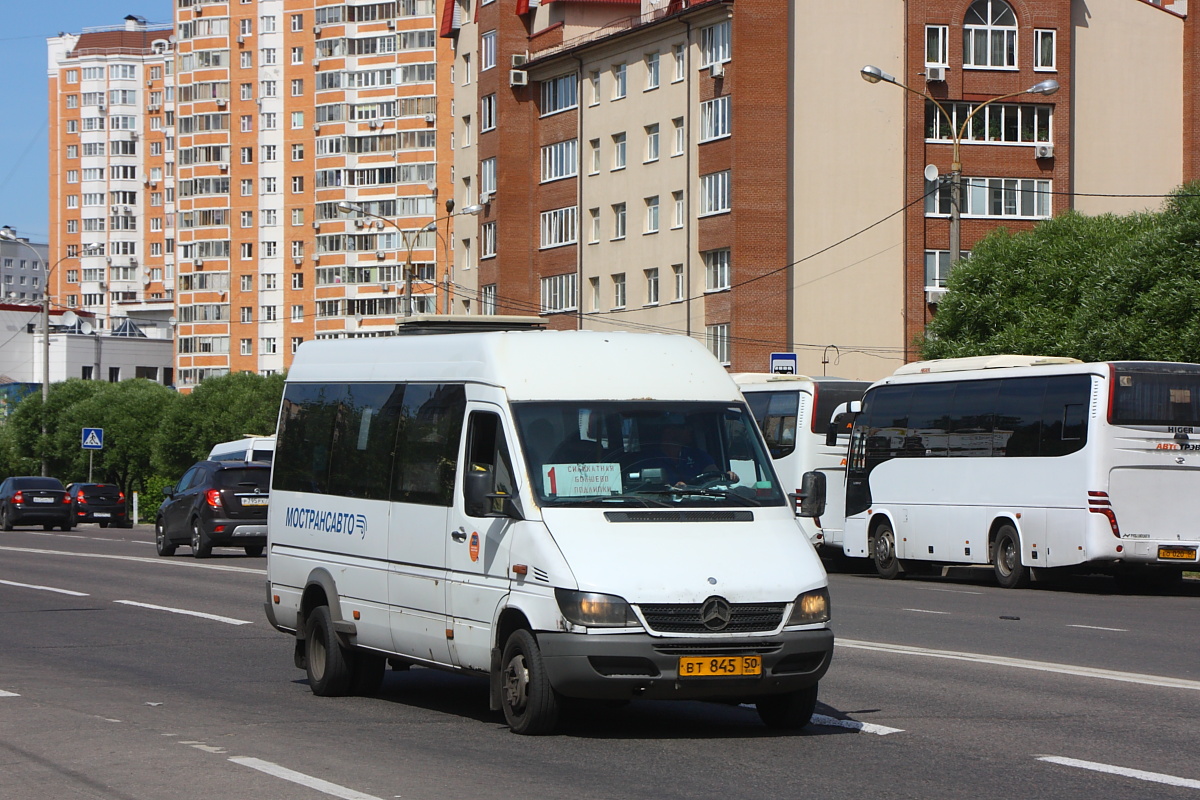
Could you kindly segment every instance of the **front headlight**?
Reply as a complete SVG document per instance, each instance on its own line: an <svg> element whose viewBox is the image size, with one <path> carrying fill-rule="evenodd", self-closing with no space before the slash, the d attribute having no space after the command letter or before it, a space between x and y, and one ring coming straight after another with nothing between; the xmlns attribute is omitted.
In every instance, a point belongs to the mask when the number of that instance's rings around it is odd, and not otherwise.
<svg viewBox="0 0 1200 800"><path fill-rule="evenodd" d="M799 595L795 600L792 612L787 622L787 626L801 625L827 622L831 618L829 593L827 588L823 587Z"/></svg>
<svg viewBox="0 0 1200 800"><path fill-rule="evenodd" d="M555 589L555 595L562 614L570 622L576 625L587 627L630 627L641 625L629 605L622 597L598 593Z"/></svg>

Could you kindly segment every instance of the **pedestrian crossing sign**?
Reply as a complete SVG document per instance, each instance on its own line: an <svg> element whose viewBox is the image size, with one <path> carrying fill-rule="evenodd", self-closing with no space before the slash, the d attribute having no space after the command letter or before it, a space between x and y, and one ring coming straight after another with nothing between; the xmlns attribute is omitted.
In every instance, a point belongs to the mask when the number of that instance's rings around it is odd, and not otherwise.
<svg viewBox="0 0 1200 800"><path fill-rule="evenodd" d="M82 449L97 450L103 449L103 440L104 432L102 428L82 428Z"/></svg>

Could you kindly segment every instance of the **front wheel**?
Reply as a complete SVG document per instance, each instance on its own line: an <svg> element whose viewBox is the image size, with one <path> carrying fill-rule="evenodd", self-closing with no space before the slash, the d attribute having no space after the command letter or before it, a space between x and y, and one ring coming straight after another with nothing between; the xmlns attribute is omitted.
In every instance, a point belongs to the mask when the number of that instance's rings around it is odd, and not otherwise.
<svg viewBox="0 0 1200 800"><path fill-rule="evenodd" d="M162 520L160 519L155 522L155 537L156 551L159 556L167 557L175 555L177 546L167 538Z"/></svg>
<svg viewBox="0 0 1200 800"><path fill-rule="evenodd" d="M212 547L201 528L198 520L194 520L192 524L192 530L191 547L194 558L206 558L210 556L212 551Z"/></svg>
<svg viewBox="0 0 1200 800"><path fill-rule="evenodd" d="M556 725L559 713L559 698L550 684L536 640L530 631L521 629L514 632L508 639L504 648L502 660L502 706L506 721L514 733L530 735L550 733Z"/></svg>
<svg viewBox="0 0 1200 800"><path fill-rule="evenodd" d="M818 685L813 686L794 692L760 698L756 703L756 708L761 719L768 728L779 730L797 730L806 726L810 721L815 709L818 691Z"/></svg>
<svg viewBox="0 0 1200 800"><path fill-rule="evenodd" d="M995 576L1001 588L1026 588L1030 582L1030 570L1022 562L1019 536L1011 524L1003 524L997 532L993 554L993 563Z"/></svg>
<svg viewBox="0 0 1200 800"><path fill-rule="evenodd" d="M879 523L876 528L873 540L872 554L877 573L882 579L896 579L900 573L900 563L897 555L894 532L890 523L886 520Z"/></svg>
<svg viewBox="0 0 1200 800"><path fill-rule="evenodd" d="M254 557L258 557L262 555L264 547L260 545L249 545L244 547L244 550L247 556Z"/></svg>
<svg viewBox="0 0 1200 800"><path fill-rule="evenodd" d="M316 696L329 697L345 696L349 693L353 676L351 668L352 654L343 647L337 638L328 606L322 605L313 609L308 618L306 628L306 670L311 690Z"/></svg>

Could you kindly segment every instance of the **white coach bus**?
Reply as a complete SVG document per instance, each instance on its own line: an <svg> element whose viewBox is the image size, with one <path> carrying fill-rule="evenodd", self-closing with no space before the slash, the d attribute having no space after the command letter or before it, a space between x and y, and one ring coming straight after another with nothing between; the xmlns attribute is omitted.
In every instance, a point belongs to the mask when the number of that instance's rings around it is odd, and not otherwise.
<svg viewBox="0 0 1200 800"><path fill-rule="evenodd" d="M834 411L848 403L861 399L872 382L830 377L813 377L791 374L756 373L739 373L732 376L742 392L762 432L782 484L794 501L805 495L804 476L809 473L819 473L825 488L825 506L821 513L798 517L798 522L814 546L835 555L841 552L842 546L846 451L849 438L849 427L829 440L829 429Z"/></svg>
<svg viewBox="0 0 1200 800"><path fill-rule="evenodd" d="M1191 500L1200 494L1200 365L1159 362L1082 363L1072 359L1000 356L913 363L871 386L853 426L847 464L845 548L847 555L873 558L878 573L887 579L936 564L990 564L1000 585L1010 588L1026 586L1034 569L1080 567L1161 582L1177 580L1185 569L1197 569L1200 534Z"/></svg>
<svg viewBox="0 0 1200 800"><path fill-rule="evenodd" d="M267 616L276 629L294 635L294 657L316 695L371 693L381 684L387 659L395 668L418 665L489 677L491 702L517 733L546 733L555 726L560 698L668 698L753 703L768 727L800 727L808 723L833 649L826 575L815 552L797 527L751 414L730 378L704 347L689 337L615 332L497 330L304 343L288 372L280 413L268 525Z"/></svg>

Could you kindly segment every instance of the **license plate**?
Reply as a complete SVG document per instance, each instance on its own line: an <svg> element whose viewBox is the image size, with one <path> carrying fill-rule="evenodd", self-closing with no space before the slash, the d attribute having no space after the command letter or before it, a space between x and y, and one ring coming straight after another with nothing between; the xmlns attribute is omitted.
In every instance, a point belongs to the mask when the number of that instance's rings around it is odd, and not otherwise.
<svg viewBox="0 0 1200 800"><path fill-rule="evenodd" d="M752 676L762 675L762 657L757 655L748 656L702 657L679 657L678 674L680 678L699 677Z"/></svg>
<svg viewBox="0 0 1200 800"><path fill-rule="evenodd" d="M1158 549L1158 558L1172 560L1185 560L1192 561L1196 560L1197 551L1193 548L1177 547L1168 547L1160 546Z"/></svg>
<svg viewBox="0 0 1200 800"><path fill-rule="evenodd" d="M241 500L243 506L266 506L268 503L268 497L243 497Z"/></svg>
<svg viewBox="0 0 1200 800"><path fill-rule="evenodd" d="M111 514L107 512L95 512L92 516L96 518L110 518Z"/></svg>
<svg viewBox="0 0 1200 800"><path fill-rule="evenodd" d="M33 503L49 504L54 502L54 498L44 497L35 497L31 499Z"/></svg>

